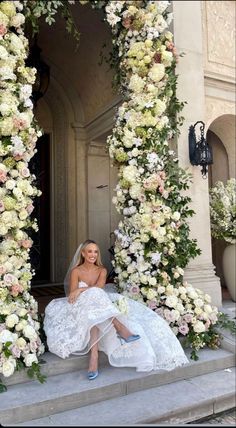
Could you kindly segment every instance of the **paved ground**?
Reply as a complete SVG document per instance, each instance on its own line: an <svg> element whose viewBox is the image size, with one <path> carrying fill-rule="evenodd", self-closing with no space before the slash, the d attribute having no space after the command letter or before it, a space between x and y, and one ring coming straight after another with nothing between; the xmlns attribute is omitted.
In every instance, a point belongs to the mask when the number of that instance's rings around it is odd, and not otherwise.
<svg viewBox="0 0 236 428"><path fill-rule="evenodd" d="M235 426L236 424L236 408L229 410L218 414L214 416L207 417L197 421L192 422L188 425L196 425L194 424L201 425L220 425L227 426L231 425Z"/></svg>

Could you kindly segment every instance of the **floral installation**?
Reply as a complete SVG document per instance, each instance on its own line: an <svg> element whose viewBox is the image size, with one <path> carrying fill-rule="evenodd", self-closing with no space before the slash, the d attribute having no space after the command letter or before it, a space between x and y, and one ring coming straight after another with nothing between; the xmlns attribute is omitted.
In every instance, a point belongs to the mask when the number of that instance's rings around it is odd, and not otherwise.
<svg viewBox="0 0 236 428"><path fill-rule="evenodd" d="M176 97L177 77L175 73L175 65L178 58L173 40L173 35L168 29L173 17L168 11L169 1L96 1L90 2L81 0L79 4L87 4L103 10L105 20L111 27L113 42L111 65L116 68L115 80L123 96L123 104L118 108L116 124L108 141L109 155L119 167L119 179L113 201L123 218L116 231L115 256L114 263L120 292L124 296L119 305L121 311L125 310L125 296L139 300L164 317L176 335L183 335L193 349L192 357L197 358L196 351L205 345L217 347L219 343L219 335L213 327L219 323L220 315L215 307L210 304L211 297L183 281L184 268L190 259L200 253L195 240L189 239L188 217L194 214L188 206L190 198L182 194L189 186L190 176L178 166L178 160L174 152L169 149L169 141L174 139L183 120L179 114L183 106ZM33 210L33 198L41 195L34 185L35 176L29 172L28 163L36 151L36 142L41 133L34 120L31 96L36 70L25 66L28 50L28 41L24 35L25 19L30 20L34 32L38 31L38 21L41 16L50 26L55 20L55 16L58 11L65 19L67 29L78 41L79 33L69 8L79 2L56 0L46 2L42 0L23 0L19 1L1 1L0 6L0 124L0 182L0 272L1 276L0 295L0 374L6 377L21 367L29 367L28 373L31 377L35 373L40 381L44 379L39 370L39 356L45 351L40 336L40 326L37 303L29 292L33 272L28 258L32 242L27 232L30 227L37 231L37 221L30 218Z"/></svg>
<svg viewBox="0 0 236 428"><path fill-rule="evenodd" d="M177 99L175 68L178 57L169 27L173 17L168 10L169 1L111 1L104 5L106 19L112 29L114 45L113 64L117 62L117 78L124 99L117 113L116 123L108 140L109 153L113 163L119 166L118 183L113 201L118 211L123 217L115 231L114 262L118 290L124 295L144 303L166 320L176 335L184 337L186 342L192 349L191 358L198 359L196 351L205 346L217 347L219 343L219 335L214 327L220 318L217 307L211 305L211 297L183 280L184 270L190 259L200 253L196 241L189 238L189 227L186 219L195 213L187 206L191 199L183 195L184 191L189 188L190 175L178 166L178 160L174 152L169 147L169 143L177 134L183 118L177 116L183 106Z"/></svg>
<svg viewBox="0 0 236 428"><path fill-rule="evenodd" d="M2 1L0 5L0 148L0 180L1 184L0 193L0 376L9 377L16 371L23 367L28 368L29 376L35 375L40 381L44 380L39 368L39 356L45 351L39 335L40 323L38 319L38 305L29 292L32 275L29 254L32 241L26 232L27 227L37 230L36 220L29 218L34 208L32 199L41 194L34 185L35 176L31 175L28 166L29 161L36 151L35 144L41 132L34 123L31 96L36 70L25 66L28 48L28 40L24 37L22 27L25 21L25 17L22 13L22 4L18 1ZM5 390L4 385L0 383L0 390Z"/></svg>
<svg viewBox="0 0 236 428"><path fill-rule="evenodd" d="M211 229L211 233L214 238L226 241L227 243L234 244L236 241L236 178L230 178L225 184L221 181L216 182L215 186L210 189L210 209Z"/></svg>

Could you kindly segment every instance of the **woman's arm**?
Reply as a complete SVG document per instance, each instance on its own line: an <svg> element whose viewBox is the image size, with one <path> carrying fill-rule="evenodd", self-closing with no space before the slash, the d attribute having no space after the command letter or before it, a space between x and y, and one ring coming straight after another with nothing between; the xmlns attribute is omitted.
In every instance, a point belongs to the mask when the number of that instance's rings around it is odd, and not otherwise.
<svg viewBox="0 0 236 428"><path fill-rule="evenodd" d="M102 268L97 281L95 286L101 288L103 288L105 285L106 284L107 272L106 268L102 267L104 268Z"/></svg>
<svg viewBox="0 0 236 428"><path fill-rule="evenodd" d="M82 292L86 290L88 288L82 287L78 288L79 276L78 269L76 268L74 269L73 269L70 276L69 290L68 302L70 303L74 303L80 294Z"/></svg>

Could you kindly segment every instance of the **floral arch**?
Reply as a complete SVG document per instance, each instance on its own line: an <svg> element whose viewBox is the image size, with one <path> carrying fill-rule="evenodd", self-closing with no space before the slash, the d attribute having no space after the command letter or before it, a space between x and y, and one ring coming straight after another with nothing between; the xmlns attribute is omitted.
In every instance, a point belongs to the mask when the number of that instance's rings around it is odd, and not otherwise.
<svg viewBox="0 0 236 428"><path fill-rule="evenodd" d="M200 254L195 241L189 238L188 217L194 215L187 205L191 200L182 193L189 187L190 176L178 166L178 160L175 153L169 149L169 142L178 135L178 127L184 119L179 115L183 105L176 97L177 77L175 73L175 65L178 58L169 26L172 20L168 1L124 1L91 1L92 8L103 8L105 19L111 28L113 43L111 64L116 67L116 81L123 97L123 102L117 112L116 122L108 143L110 157L119 167L119 178L113 202L123 218L116 231L115 257L114 261L118 287L121 293L144 303L166 319L176 335L185 337L192 350L192 357L197 358L196 351L206 345L214 347L218 345L219 336L214 327L219 319L217 308L211 306L209 296L183 281L184 269L190 258ZM33 199L41 195L34 184L35 177L29 172L28 163L36 150L36 142L41 133L33 116L31 96L36 70L25 66L28 49L28 41L24 35L25 18L30 17L34 28L39 17L45 15L46 22L53 23L55 13L59 10L66 19L68 30L76 35L68 8L76 2L53 0L47 8L44 1L1 1L0 6L0 132L1 136L0 149L0 273L1 277L0 292L0 373L5 377L12 375L15 370L25 367L41 381L39 358L44 351L36 302L29 292L33 273L29 261L29 254L32 243L27 233L28 228L38 229L36 222L32 217ZM87 5L88 0L79 2Z"/></svg>

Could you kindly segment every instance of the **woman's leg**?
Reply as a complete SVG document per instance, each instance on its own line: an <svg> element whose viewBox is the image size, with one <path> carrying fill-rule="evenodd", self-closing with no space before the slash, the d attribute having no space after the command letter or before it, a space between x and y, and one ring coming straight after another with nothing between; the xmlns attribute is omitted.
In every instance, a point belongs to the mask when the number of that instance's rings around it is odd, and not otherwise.
<svg viewBox="0 0 236 428"><path fill-rule="evenodd" d="M98 329L95 325L91 330L90 339L91 343L97 342L92 346L92 347L90 351L90 358L88 371L97 371L98 369L98 341L97 343L98 335Z"/></svg>
<svg viewBox="0 0 236 428"><path fill-rule="evenodd" d="M134 333L131 333L129 329L117 319L115 317L112 322L114 326L117 331L122 337L126 339Z"/></svg>

